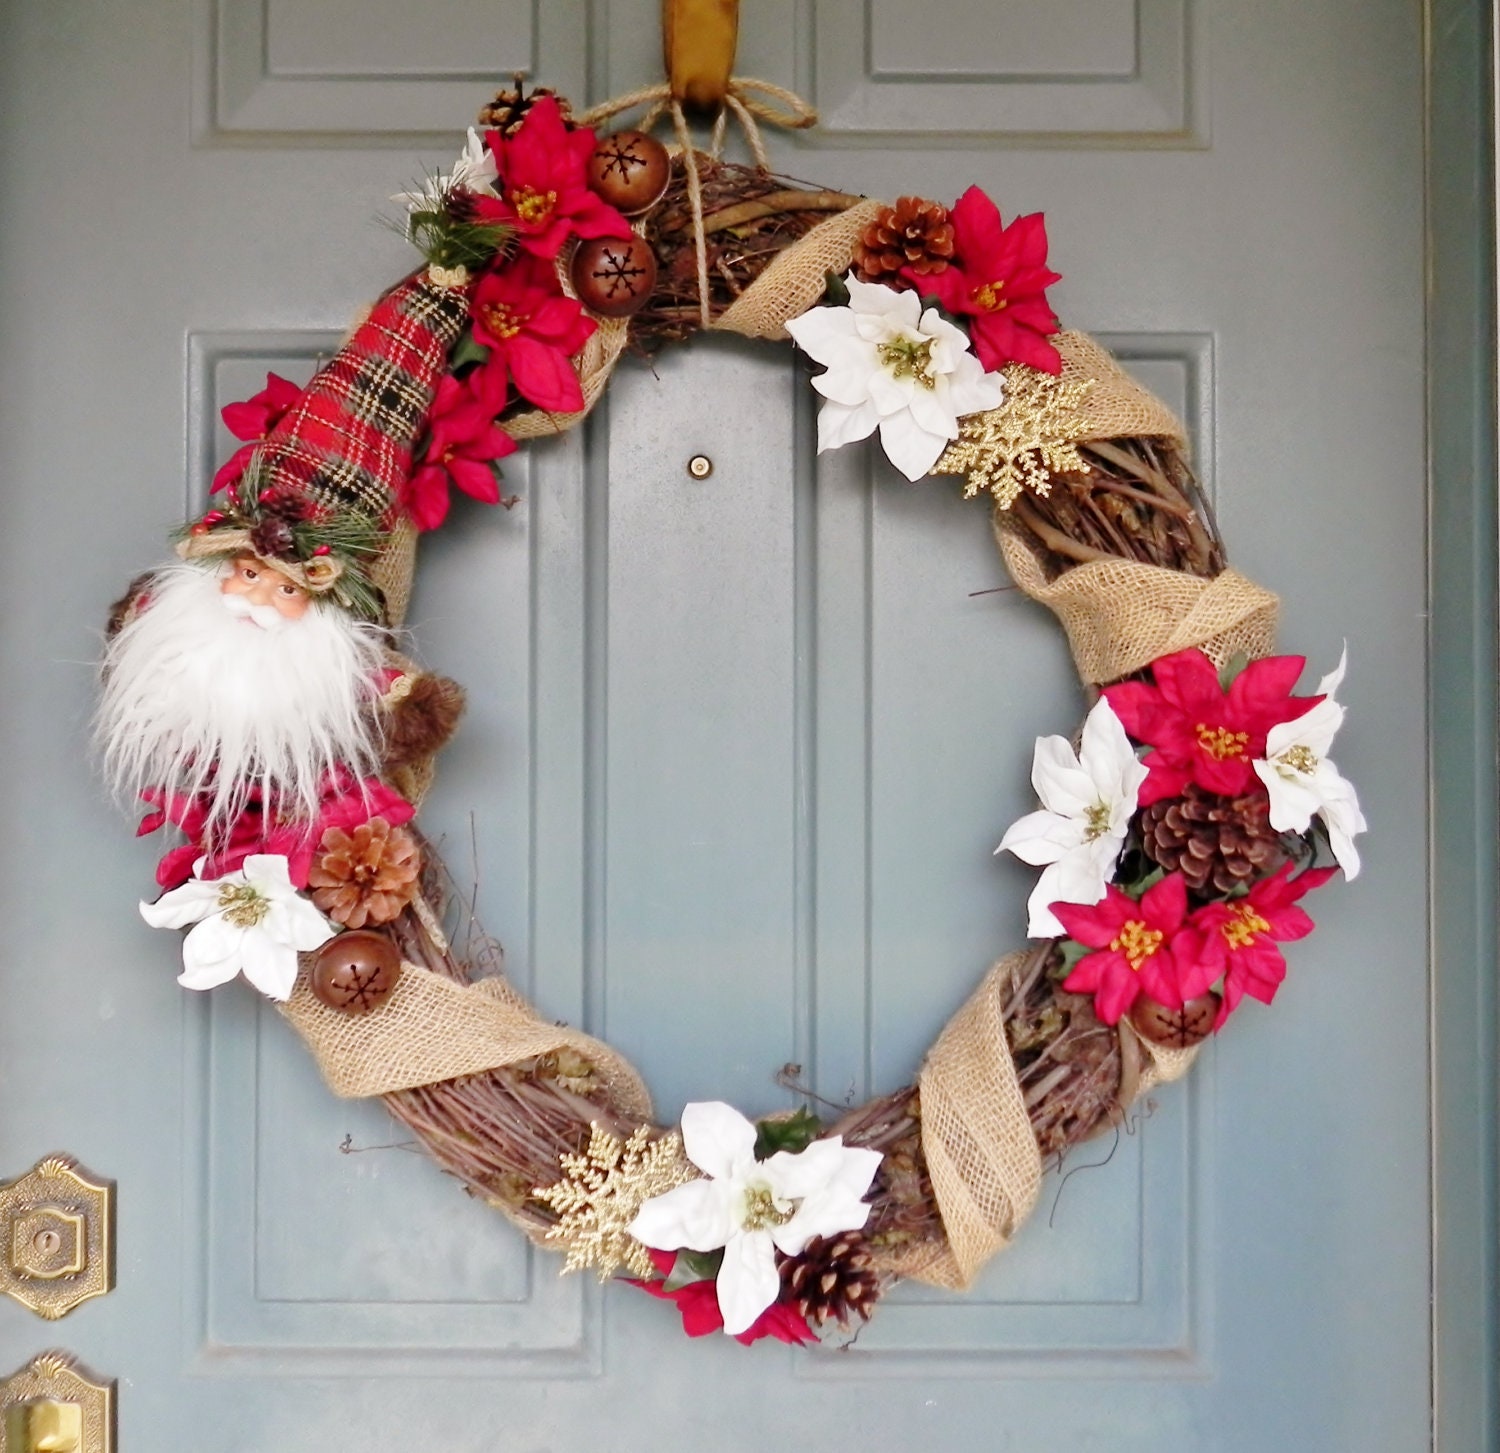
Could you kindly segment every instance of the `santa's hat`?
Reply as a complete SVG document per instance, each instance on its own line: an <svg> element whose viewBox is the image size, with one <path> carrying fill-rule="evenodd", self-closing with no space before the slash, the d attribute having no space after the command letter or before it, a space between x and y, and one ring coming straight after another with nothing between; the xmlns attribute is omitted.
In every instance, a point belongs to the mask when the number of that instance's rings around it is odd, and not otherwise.
<svg viewBox="0 0 1500 1453"><path fill-rule="evenodd" d="M422 431L451 347L468 320L467 275L424 268L385 294L330 361L316 375L256 449L222 509L211 510L187 530L178 549L185 559L252 553L314 594L331 594L360 615L394 624L404 614L416 532L400 511L400 495L412 469L412 449Z"/></svg>

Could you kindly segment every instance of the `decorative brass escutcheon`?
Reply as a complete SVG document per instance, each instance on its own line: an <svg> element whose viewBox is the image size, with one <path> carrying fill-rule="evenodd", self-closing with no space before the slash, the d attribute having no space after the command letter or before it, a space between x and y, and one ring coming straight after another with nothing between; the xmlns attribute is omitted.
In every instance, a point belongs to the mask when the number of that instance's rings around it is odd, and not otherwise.
<svg viewBox="0 0 1500 1453"><path fill-rule="evenodd" d="M0 1385L0 1453L113 1453L115 1438L115 1382L98 1380L68 1354L56 1351L43 1353Z"/></svg>
<svg viewBox="0 0 1500 1453"><path fill-rule="evenodd" d="M50 1321L62 1317L84 1301L108 1293L114 1286L113 1229L113 1182L96 1180L70 1159L55 1156L44 1159L26 1175L0 1185L0 1291Z"/></svg>

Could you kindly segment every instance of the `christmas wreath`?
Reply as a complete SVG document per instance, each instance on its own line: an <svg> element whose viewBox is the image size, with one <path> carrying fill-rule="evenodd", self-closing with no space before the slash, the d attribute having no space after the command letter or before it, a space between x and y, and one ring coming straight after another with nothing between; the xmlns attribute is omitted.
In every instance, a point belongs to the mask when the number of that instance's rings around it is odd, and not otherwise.
<svg viewBox="0 0 1500 1453"><path fill-rule="evenodd" d="M223 412L241 446L214 477L210 508L180 532L175 559L137 579L111 613L96 734L104 774L122 797L147 803L140 831L175 830L145 920L185 932L181 984L201 991L241 976L280 1004L338 1096L380 1096L448 1172L566 1260L675 1303L688 1332L805 1342L854 1330L898 1277L962 1288L1031 1211L1044 1165L1115 1124L1156 1083L1178 1077L1248 997L1270 1004L1286 971L1281 945L1313 929L1302 900L1337 872L1357 873L1358 799L1327 755L1344 714L1335 699L1344 663L1301 696L1302 657L1271 655L1277 599L1228 567L1176 418L1085 335L1059 330L1041 215L1010 221L978 186L947 204L907 195L890 205L773 176L756 124L810 125L801 102L759 82L731 82L711 150L697 151L665 87L574 117L561 97L516 86L486 107L451 170L398 197L424 264L386 293L304 389L271 374L262 393ZM1078 737L1038 740L1031 775L1041 805L1003 833L1000 849L1041 870L1029 901L1028 948L1000 958L928 1052L915 1082L827 1121L811 1108L755 1122L716 1100L687 1105L677 1129L656 1126L640 1076L606 1044L540 1018L500 974L494 946L451 901L441 863L414 823L438 751L457 726L464 695L397 649L419 534L444 524L452 490L506 506L498 464L524 440L563 432L587 415L624 353L648 354L705 329L794 342L818 366L820 452L872 436L907 480L951 475L988 502L999 547L1016 585L1058 615L1092 704ZM725 116L742 122L756 162L737 166L720 157ZM644 107L639 127L598 134L596 126ZM677 132L670 148L650 134L664 115Z"/></svg>

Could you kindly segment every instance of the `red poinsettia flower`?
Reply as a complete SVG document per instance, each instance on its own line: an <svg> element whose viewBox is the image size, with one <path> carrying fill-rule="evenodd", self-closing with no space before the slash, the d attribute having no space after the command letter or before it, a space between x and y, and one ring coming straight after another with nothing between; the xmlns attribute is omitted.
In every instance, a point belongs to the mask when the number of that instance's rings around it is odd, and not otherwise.
<svg viewBox="0 0 1500 1453"><path fill-rule="evenodd" d="M539 408L552 412L575 412L585 407L576 371L570 362L597 328L578 301L564 295L552 262L526 254L480 278L470 306L475 340L491 350L478 376L477 392L492 415L500 412L507 400L510 380L518 393Z"/></svg>
<svg viewBox="0 0 1500 1453"><path fill-rule="evenodd" d="M1187 912L1187 884L1180 873L1173 873L1155 884L1137 902L1111 883L1102 902L1092 906L1057 903L1050 908L1074 940L1097 951L1083 956L1062 985L1068 992L1093 994L1096 1013L1105 1024L1115 1025L1141 995L1173 1008L1206 991L1218 974L1199 960L1197 939L1181 932Z"/></svg>
<svg viewBox="0 0 1500 1453"><path fill-rule="evenodd" d="M295 887L305 888L314 853L329 827L349 832L379 815L396 827L412 819L416 809L396 791L374 777L361 781L343 769L329 777L317 817L310 823L305 820L284 820L273 814L268 818L263 801L256 794L226 831L217 832L211 850L205 839L208 816L208 800L152 791L142 795L154 809L143 817L137 829L137 837L154 832L169 822L181 829L190 842L166 852L157 865L157 884L167 891L189 881L198 858L207 858L201 876L207 881L240 869L249 855L268 854L287 857L289 877Z"/></svg>
<svg viewBox="0 0 1500 1453"><path fill-rule="evenodd" d="M1265 756L1267 732L1276 725L1296 719L1317 704L1322 697L1295 698L1289 695L1305 664L1301 656L1266 657L1248 664L1224 691L1215 665L1197 648L1162 657L1151 665L1154 684L1129 682L1107 687L1103 693L1131 737L1154 748L1145 759L1150 772L1138 798L1142 806L1179 794L1190 781L1210 792L1233 798L1259 788L1252 761Z"/></svg>
<svg viewBox="0 0 1500 1453"><path fill-rule="evenodd" d="M1058 331L1058 321L1046 299L1046 289L1061 278L1045 266L1048 246L1044 219L1041 213L1018 217L1006 228L996 205L978 186L971 186L951 209L956 251L946 270L924 278L903 269L903 274L919 291L935 293L946 311L969 318L968 329L977 356L987 370L995 370L1016 361L1055 375L1061 371L1061 357L1046 337Z"/></svg>
<svg viewBox="0 0 1500 1453"><path fill-rule="evenodd" d="M569 237L628 237L632 233L627 219L588 188L585 171L597 144L594 131L583 128L568 130L554 97L543 97L533 103L520 127L509 138L490 130L485 138L498 167L497 199L475 194L471 200L476 216L492 221L501 221L515 228L520 248L546 259L553 258Z"/></svg>
<svg viewBox="0 0 1500 1453"><path fill-rule="evenodd" d="M493 461L511 454L517 447L515 440L494 422L493 413L470 389L449 374L440 380L429 419L429 437L423 461L415 469L402 491L401 504L419 530L432 530L443 523L449 508L449 484L485 503L497 504L501 498Z"/></svg>
<svg viewBox="0 0 1500 1453"><path fill-rule="evenodd" d="M1205 963L1214 966L1214 977L1224 974L1221 1006L1214 1027L1220 1028L1245 994L1269 1005L1285 976L1286 963L1277 943L1299 940L1311 932L1315 923L1296 903L1308 892L1326 883L1338 869L1311 869L1292 877L1293 864L1288 863L1274 874L1256 883L1246 896L1232 901L1211 903L1194 914L1189 929L1201 938L1193 951Z"/></svg>
<svg viewBox="0 0 1500 1453"><path fill-rule="evenodd" d="M632 1284L658 1298L674 1302L682 1317L684 1332L693 1338L723 1330L724 1322L718 1303L716 1286L713 1280L694 1281L674 1290L667 1290L665 1280L649 1281L632 1280ZM736 1335L735 1339L746 1346L768 1336L789 1344L813 1343L819 1340L806 1321L793 1307L777 1302L771 1304L745 1331ZM654 1265L663 1278L671 1274L677 1253L652 1249L648 1252Z"/></svg>
<svg viewBox="0 0 1500 1453"><path fill-rule="evenodd" d="M302 389L297 385L269 371L265 388L248 400L227 405L220 411L224 424L236 438L250 442L242 445L214 475L210 493L217 493L234 484L243 473L259 442L264 439L301 395Z"/></svg>

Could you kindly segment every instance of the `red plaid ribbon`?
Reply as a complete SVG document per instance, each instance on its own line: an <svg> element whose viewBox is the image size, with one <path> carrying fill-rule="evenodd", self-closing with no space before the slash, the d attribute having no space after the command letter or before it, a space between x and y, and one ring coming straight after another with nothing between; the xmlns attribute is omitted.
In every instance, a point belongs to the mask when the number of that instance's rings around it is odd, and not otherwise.
<svg viewBox="0 0 1500 1453"><path fill-rule="evenodd" d="M329 510L355 510L388 526L393 525L396 499L411 470L413 444L422 429L450 349L467 321L467 298L463 288L442 288L431 282L423 270L386 293L333 359L319 372L257 451L248 473L256 493L270 487L294 492Z"/></svg>

